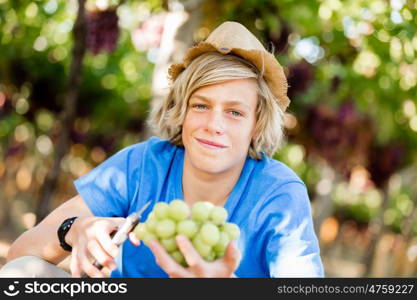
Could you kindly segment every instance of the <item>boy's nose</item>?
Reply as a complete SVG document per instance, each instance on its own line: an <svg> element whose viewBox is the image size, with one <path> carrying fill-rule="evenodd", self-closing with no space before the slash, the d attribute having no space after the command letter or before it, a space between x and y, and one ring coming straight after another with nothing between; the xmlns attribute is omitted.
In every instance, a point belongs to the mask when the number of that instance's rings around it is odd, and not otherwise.
<svg viewBox="0 0 417 300"><path fill-rule="evenodd" d="M211 133L216 134L222 134L224 131L224 123L223 118L221 112L212 111L212 112L208 114L206 126L207 130Z"/></svg>

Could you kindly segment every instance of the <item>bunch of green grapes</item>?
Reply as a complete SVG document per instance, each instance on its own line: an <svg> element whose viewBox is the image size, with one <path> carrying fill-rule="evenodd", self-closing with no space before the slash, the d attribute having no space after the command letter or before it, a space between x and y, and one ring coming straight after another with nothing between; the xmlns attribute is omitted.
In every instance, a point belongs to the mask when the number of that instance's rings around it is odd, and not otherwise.
<svg viewBox="0 0 417 300"><path fill-rule="evenodd" d="M174 200L168 204L164 202L160 202L156 204L145 222L137 225L134 232L138 238L148 245L151 240L158 240L175 261L186 267L187 265L182 253L178 248L175 237L179 234L186 236L191 240L194 247L203 259L210 262L222 257L228 244L239 237L240 233L240 229L236 224L226 222L228 215L227 210L220 206L216 206L209 202L205 202L201 201L194 204L191 209L183 200Z"/></svg>

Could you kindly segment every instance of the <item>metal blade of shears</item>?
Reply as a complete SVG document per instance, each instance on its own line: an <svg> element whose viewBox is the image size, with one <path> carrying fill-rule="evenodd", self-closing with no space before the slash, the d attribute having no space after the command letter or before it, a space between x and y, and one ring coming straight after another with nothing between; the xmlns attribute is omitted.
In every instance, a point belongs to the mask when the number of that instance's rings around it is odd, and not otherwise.
<svg viewBox="0 0 417 300"><path fill-rule="evenodd" d="M139 222L141 218L144 211L148 208L151 203L151 201L149 201L143 205L138 211L131 214L127 217L125 222L117 231L114 235L112 239L112 240L116 245L120 245L121 244L127 239L128 235L135 227Z"/></svg>

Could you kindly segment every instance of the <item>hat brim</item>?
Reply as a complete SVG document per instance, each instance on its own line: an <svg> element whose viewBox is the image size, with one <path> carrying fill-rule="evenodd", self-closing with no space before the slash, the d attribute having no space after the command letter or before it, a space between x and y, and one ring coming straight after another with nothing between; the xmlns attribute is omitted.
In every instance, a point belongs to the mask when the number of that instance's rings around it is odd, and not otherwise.
<svg viewBox="0 0 417 300"><path fill-rule="evenodd" d="M185 68L198 56L207 52L218 52L224 54L228 54L230 53L235 54L253 63L260 71L265 79L273 94L277 100L279 105L284 113L289 104L290 100L287 96L288 85L283 68L272 54L266 51L256 50L249 50L238 48L219 48L208 42L200 42L199 44L189 49L184 58L182 63L174 64L171 65L168 71L169 77L173 82Z"/></svg>

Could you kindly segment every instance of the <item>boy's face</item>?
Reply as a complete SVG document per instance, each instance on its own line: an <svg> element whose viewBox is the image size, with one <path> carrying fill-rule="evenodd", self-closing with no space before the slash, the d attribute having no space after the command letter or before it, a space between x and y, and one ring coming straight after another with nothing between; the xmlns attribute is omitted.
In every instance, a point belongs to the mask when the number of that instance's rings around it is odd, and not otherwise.
<svg viewBox="0 0 417 300"><path fill-rule="evenodd" d="M256 80L248 78L228 81L203 87L195 91L191 96L188 103L187 111L182 130L182 139L185 149L186 157L194 168L210 173L223 173L242 166L247 156L250 143L254 135L254 130L256 122L256 110L258 97Z"/></svg>

